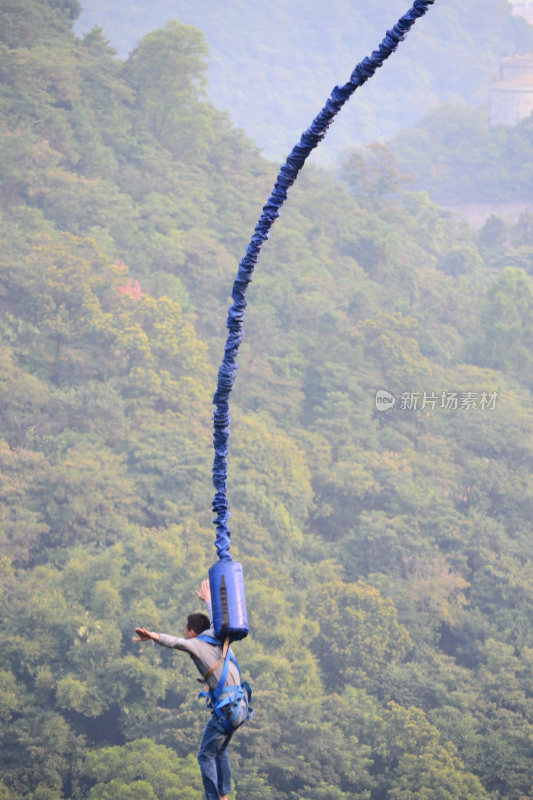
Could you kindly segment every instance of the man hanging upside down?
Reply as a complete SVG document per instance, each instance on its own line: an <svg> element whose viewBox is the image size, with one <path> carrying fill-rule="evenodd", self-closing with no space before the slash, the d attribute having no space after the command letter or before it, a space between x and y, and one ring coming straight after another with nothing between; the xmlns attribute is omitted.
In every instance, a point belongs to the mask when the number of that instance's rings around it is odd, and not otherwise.
<svg viewBox="0 0 533 800"><path fill-rule="evenodd" d="M206 683L206 692L209 696L212 712L201 741L198 758L207 800L228 800L227 796L231 791L231 770L227 748L235 730L251 716L246 692L241 686L240 670L230 650L227 662L227 672L222 685L220 685L226 662L222 644L215 640L211 622L211 595L208 581L204 580L196 595L206 603L208 614L194 613L187 617L183 638L155 632L139 627L135 629L138 636L134 641L141 642L152 640L163 646L187 652L198 668Z"/></svg>

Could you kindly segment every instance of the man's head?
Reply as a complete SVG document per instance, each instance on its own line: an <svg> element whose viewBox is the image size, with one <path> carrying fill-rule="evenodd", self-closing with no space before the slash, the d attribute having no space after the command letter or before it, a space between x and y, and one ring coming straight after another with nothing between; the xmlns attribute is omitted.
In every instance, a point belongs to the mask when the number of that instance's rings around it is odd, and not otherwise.
<svg viewBox="0 0 533 800"><path fill-rule="evenodd" d="M188 615L186 624L184 638L188 639L197 637L199 635L210 627L210 623L208 618L205 614L199 613L195 613Z"/></svg>

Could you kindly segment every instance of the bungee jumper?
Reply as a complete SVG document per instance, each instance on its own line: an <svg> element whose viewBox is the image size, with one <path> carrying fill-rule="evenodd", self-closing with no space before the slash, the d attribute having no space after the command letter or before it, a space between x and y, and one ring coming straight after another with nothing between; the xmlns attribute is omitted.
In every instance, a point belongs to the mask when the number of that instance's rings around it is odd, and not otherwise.
<svg viewBox="0 0 533 800"><path fill-rule="evenodd" d="M207 800L225 800L231 791L231 769L227 748L235 730L254 715L249 705L251 690L247 682L242 681L239 666L229 646L229 636L222 643L216 639L212 625L211 594L208 581L204 580L196 594L206 605L208 614L194 613L188 615L182 638L163 633L153 632L141 627L136 628L137 637L134 641L141 642L152 640L162 646L187 652L202 676L198 680L205 683L205 688L198 696L207 698L207 705L212 714L206 725L197 756Z"/></svg>
<svg viewBox="0 0 533 800"><path fill-rule="evenodd" d="M385 36L378 49L356 66L346 84L335 87L325 105L293 149L281 169L239 267L232 291L233 303L228 312L227 322L228 334L213 401L215 407L213 441L214 448L213 481L216 492L212 503L216 528L215 546L219 560L209 570L209 582L203 581L197 596L207 604L209 618L202 614L188 615L183 638L153 632L141 627L136 628L138 642L152 640L163 646L187 652L201 673L207 687L198 697L206 697L211 716L206 726L198 756L207 800L226 800L231 788L231 773L227 747L236 729L252 716L253 710L248 706L251 692L247 683L241 681L240 670L229 645L233 641L246 638L248 631L242 564L233 561L230 552L229 507L227 497L227 472L230 416L229 398L237 374L237 354L241 342L246 304L245 294L262 247L298 174L308 156L324 137L338 112L358 87L364 84L396 49L418 18L422 17L435 0L415 0L412 7Z"/></svg>

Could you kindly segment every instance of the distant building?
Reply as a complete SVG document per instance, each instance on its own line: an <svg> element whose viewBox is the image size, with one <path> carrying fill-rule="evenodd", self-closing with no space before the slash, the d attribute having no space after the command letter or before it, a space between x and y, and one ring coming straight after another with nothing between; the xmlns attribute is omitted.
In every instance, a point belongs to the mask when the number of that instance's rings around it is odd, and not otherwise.
<svg viewBox="0 0 533 800"><path fill-rule="evenodd" d="M525 18L529 24L533 24L533 0L509 0L513 8L513 14L516 16L521 16Z"/></svg>
<svg viewBox="0 0 533 800"><path fill-rule="evenodd" d="M533 75L533 52L532 54L518 55L511 57L503 57L500 61L500 78L503 80L511 79L519 75Z"/></svg>
<svg viewBox="0 0 533 800"><path fill-rule="evenodd" d="M529 117L533 111L533 54L529 54L500 59L500 80L491 86L491 110L490 121L491 125L499 125L514 126L523 119ZM533 23L533 0L519 5L527 5L531 7Z"/></svg>

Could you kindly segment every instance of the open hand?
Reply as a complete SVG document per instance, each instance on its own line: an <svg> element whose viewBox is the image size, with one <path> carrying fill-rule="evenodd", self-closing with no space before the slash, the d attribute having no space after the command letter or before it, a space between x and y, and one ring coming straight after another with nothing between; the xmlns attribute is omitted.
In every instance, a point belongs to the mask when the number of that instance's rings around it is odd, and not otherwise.
<svg viewBox="0 0 533 800"><path fill-rule="evenodd" d="M210 588L208 580L202 580L200 591L196 590L195 593L199 599L207 603L211 603L211 595Z"/></svg>
<svg viewBox="0 0 533 800"><path fill-rule="evenodd" d="M137 627L135 631L139 637L132 640L135 642L142 642L150 640L159 641L159 633L149 631L145 628Z"/></svg>

